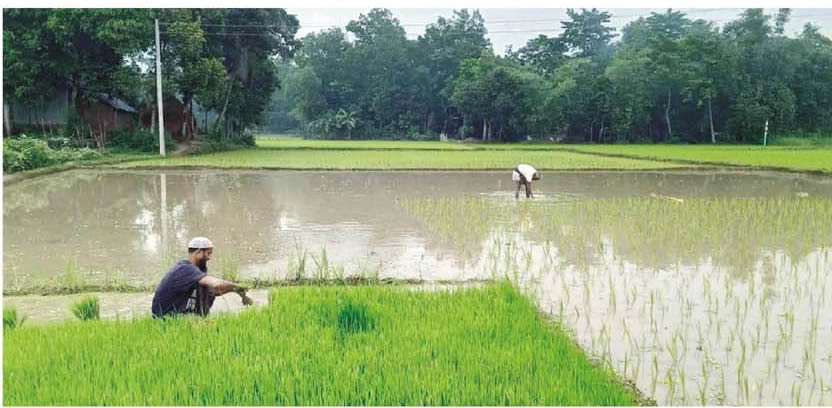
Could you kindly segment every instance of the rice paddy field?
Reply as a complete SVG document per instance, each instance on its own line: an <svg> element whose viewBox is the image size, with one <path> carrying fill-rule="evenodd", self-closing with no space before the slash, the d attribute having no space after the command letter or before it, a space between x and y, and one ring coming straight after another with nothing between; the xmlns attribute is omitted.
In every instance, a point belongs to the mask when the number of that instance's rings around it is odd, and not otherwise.
<svg viewBox="0 0 832 408"><path fill-rule="evenodd" d="M12 324L4 330L4 400L5 404L299 405L633 405L653 400L662 405L831 405L832 396L832 264L832 183L828 148L709 146L598 146L462 144L458 143L260 139L256 149L122 163L104 168L73 170L14 183L4 188L4 307ZM213 275L260 285L254 296L257 307L245 311L237 298L221 299L209 320L152 321L147 317L153 288L192 235L209 235L217 248L209 269ZM521 161L543 169L543 178L534 185L536 200L515 200L510 170ZM81 302L103 320L77 321L72 308ZM351 287L347 285L385 282L397 285ZM787 169L791 172L761 171L754 167Z"/></svg>
<svg viewBox="0 0 832 408"><path fill-rule="evenodd" d="M577 145L570 149L574 151L632 158L666 160L708 165L724 165L756 167L800 171L808 171L824 173L832 173L832 147L745 146L741 145L731 146L697 146L675 145Z"/></svg>
<svg viewBox="0 0 832 408"><path fill-rule="evenodd" d="M5 330L3 349L4 374L3 383L4 405L635 405L639 400L635 393L617 381L610 370L590 362L571 338L542 319L533 303L508 283L473 289L433 292L373 287L327 288L312 287L284 289L272 292L268 306L236 315L210 319L173 319L161 322L146 318L133 321L89 321L57 326Z"/></svg>
<svg viewBox="0 0 832 408"><path fill-rule="evenodd" d="M340 170L415 170L424 169L489 170L512 168L520 162L534 162L540 170L639 169L674 169L691 167L691 165L625 158L609 157L565 151L475 150L451 148L439 150L403 148L383 149L372 147L352 150L321 148L261 148L164 159L147 160L118 164L117 168L215 168L238 169L252 168L259 169L291 169L304 170L317 169Z"/></svg>
<svg viewBox="0 0 832 408"><path fill-rule="evenodd" d="M257 148L158 160L140 160L116 165L121 168L242 168L287 169L372 170L416 170L420 169L471 170L495 170L513 166L520 162L534 163L540 170L622 170L675 169L700 166L709 167L720 166L768 169L827 174L832 172L832 146L814 146L682 145L578 145L543 143L523 143L513 144L412 141L354 140L349 141L315 140L281 137L262 137L257 140Z"/></svg>
<svg viewBox="0 0 832 408"><path fill-rule="evenodd" d="M454 201L416 200L404 204L446 239L456 242L483 242L480 214L484 207L493 206L486 213L513 213L491 229L480 251L489 272L510 278L536 297L539 308L576 333L583 348L609 364L661 404L684 405L829 405L832 380L832 342L832 319L823 312L829 310L832 275L832 201L828 198L688 198L675 200L649 197L524 203L514 207L480 198Z"/></svg>

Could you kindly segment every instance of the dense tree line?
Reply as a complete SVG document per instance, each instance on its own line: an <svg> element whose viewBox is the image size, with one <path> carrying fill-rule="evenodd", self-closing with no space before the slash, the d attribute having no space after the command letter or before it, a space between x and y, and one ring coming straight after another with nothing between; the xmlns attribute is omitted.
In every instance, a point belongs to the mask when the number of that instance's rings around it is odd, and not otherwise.
<svg viewBox="0 0 832 408"><path fill-rule="evenodd" d="M618 34L609 24L611 14L594 9L568 10L569 19L561 23L564 32L552 38L541 34L517 50L508 50L504 57L493 54L484 21L478 11L457 10L451 18L439 18L416 40L408 40L400 22L388 10L375 9L346 25L346 31L334 28L305 36L294 58L280 63L285 86L273 96L269 110L270 125L279 129L296 128L312 134L334 137L395 137L444 133L451 137L473 137L489 140L562 139L585 142L760 142L766 121L773 136L832 132L832 41L808 23L796 38L787 37L783 31L791 10L783 9L771 17L759 9L748 9L724 27L671 10L642 17L626 25Z"/></svg>
<svg viewBox="0 0 832 408"><path fill-rule="evenodd" d="M295 37L299 24L296 17L280 9L3 9L3 37L4 99L13 104L41 106L60 88L70 89L71 106L76 107L85 100L92 100L99 91L115 95L138 107L154 105L156 100L154 18L160 21L163 88L166 96L177 96L186 107L195 102L217 114L210 131L226 135L239 135L246 129L263 123L263 113L279 84L275 60L291 58L298 44Z"/></svg>

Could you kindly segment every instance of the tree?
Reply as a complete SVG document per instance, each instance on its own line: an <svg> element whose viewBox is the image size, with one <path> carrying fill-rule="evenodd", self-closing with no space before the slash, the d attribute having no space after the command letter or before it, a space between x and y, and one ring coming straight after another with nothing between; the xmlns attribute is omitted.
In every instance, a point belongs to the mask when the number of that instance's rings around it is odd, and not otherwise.
<svg viewBox="0 0 832 408"><path fill-rule="evenodd" d="M524 47L520 48L516 53L509 53L510 56L518 60L521 64L531 66L539 73L545 76L549 76L553 75L556 69L567 60L566 54L568 47L560 37L548 37L544 35L540 35L537 37L529 40Z"/></svg>
<svg viewBox="0 0 832 408"><path fill-rule="evenodd" d="M491 43L486 37L487 32L484 20L478 10L469 13L468 9L454 10L454 15L450 20L440 16L436 22L427 26L424 35L418 38L418 57L427 69L425 82L427 86L422 99L429 105L427 122L435 124L427 126L432 130L440 132L447 132L451 116L449 98L450 89L459 71L461 61L468 58L477 58L491 49Z"/></svg>
<svg viewBox="0 0 832 408"><path fill-rule="evenodd" d="M726 76L730 75L736 68L734 54L729 48L717 29L710 23L698 19L691 25L690 32L681 44L684 69L688 74L682 90L687 102L693 102L697 109L706 108L707 112L709 134L711 144L716 143L716 129L714 124L713 101L718 97Z"/></svg>
<svg viewBox="0 0 832 408"><path fill-rule="evenodd" d="M484 56L478 59L469 59L462 62L459 75L454 83L451 95L451 101L475 127L483 124L480 128L483 140L491 140L495 136L498 140L521 139L526 135L538 133L543 119L542 109L543 105L543 97L542 78L533 72L514 65L508 61L490 56Z"/></svg>
<svg viewBox="0 0 832 408"><path fill-rule="evenodd" d="M302 122L310 122L318 118L327 112L327 104L323 92L322 82L313 69L309 67L302 67L292 71L292 72L287 78L287 84L286 91L287 95L292 101L294 105L292 113L296 118Z"/></svg>
<svg viewBox="0 0 832 408"><path fill-rule="evenodd" d="M200 9L200 16L205 26L222 27L221 35L208 35L206 43L206 56L217 58L222 61L226 72L226 84L222 100L211 100L206 106L219 113L214 125L214 131L220 130L219 125L224 123L224 133L228 134L241 135L244 129L250 126L262 123L263 118L262 114L278 84L274 58L279 57L284 59L292 57L298 45L294 36L300 26L295 15L290 15L283 9Z"/></svg>
<svg viewBox="0 0 832 408"><path fill-rule="evenodd" d="M74 108L83 100L93 98L99 92L123 94L134 94L131 78L135 77L125 59L139 54L150 44L153 32L152 10L147 9L4 9L4 92L19 103L41 103L50 96L56 87L68 87Z"/></svg>
<svg viewBox="0 0 832 408"><path fill-rule="evenodd" d="M411 59L414 45L408 42L403 28L388 9L373 9L367 14L360 15L358 20L349 22L346 29L356 36L355 44L345 53L346 67L355 67L349 71L348 82L356 93L353 103L361 119L361 123L367 126L365 130L385 134L410 131L409 127L413 112L410 107L417 105L418 94L412 92L417 75L416 66Z"/></svg>
<svg viewBox="0 0 832 408"><path fill-rule="evenodd" d="M594 8L590 10L584 9L579 13L572 9L566 9L570 20L561 22L563 32L560 37L565 44L579 57L598 57L609 51L609 42L615 36L613 28L605 25L610 22L611 14L607 12L601 12Z"/></svg>

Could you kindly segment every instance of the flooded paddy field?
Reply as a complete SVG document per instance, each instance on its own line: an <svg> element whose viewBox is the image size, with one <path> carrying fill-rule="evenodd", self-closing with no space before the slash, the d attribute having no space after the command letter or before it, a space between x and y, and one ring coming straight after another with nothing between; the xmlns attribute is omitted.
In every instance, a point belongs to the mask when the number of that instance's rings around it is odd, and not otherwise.
<svg viewBox="0 0 832 408"><path fill-rule="evenodd" d="M535 185L536 201L514 200L510 172L412 172L102 171L82 170L21 182L4 190L4 291L70 279L137 286L154 285L173 262L184 255L184 245L192 235L208 235L217 246L208 270L214 275L270 279L290 278L304 259L311 271L323 262L339 267L344 275L376 274L380 277L433 281L469 281L510 277L535 298L540 309L569 328L587 352L609 364L661 404L832 404L832 319L826 311L832 307L832 178L754 172L551 172ZM14 296L4 300L35 321L59 320L75 297ZM129 316L150 308L148 293L102 294L102 316Z"/></svg>

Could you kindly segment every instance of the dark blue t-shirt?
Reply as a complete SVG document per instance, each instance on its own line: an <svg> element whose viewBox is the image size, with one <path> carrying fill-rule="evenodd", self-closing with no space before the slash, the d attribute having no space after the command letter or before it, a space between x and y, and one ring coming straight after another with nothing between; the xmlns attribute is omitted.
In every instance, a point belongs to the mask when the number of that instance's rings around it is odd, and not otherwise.
<svg viewBox="0 0 832 408"><path fill-rule="evenodd" d="M155 292L152 304L152 313L155 317L159 317L172 313L180 313L184 312L188 301L194 289L198 287L200 279L206 276L206 272L201 270L187 259L178 262L165 274Z"/></svg>

